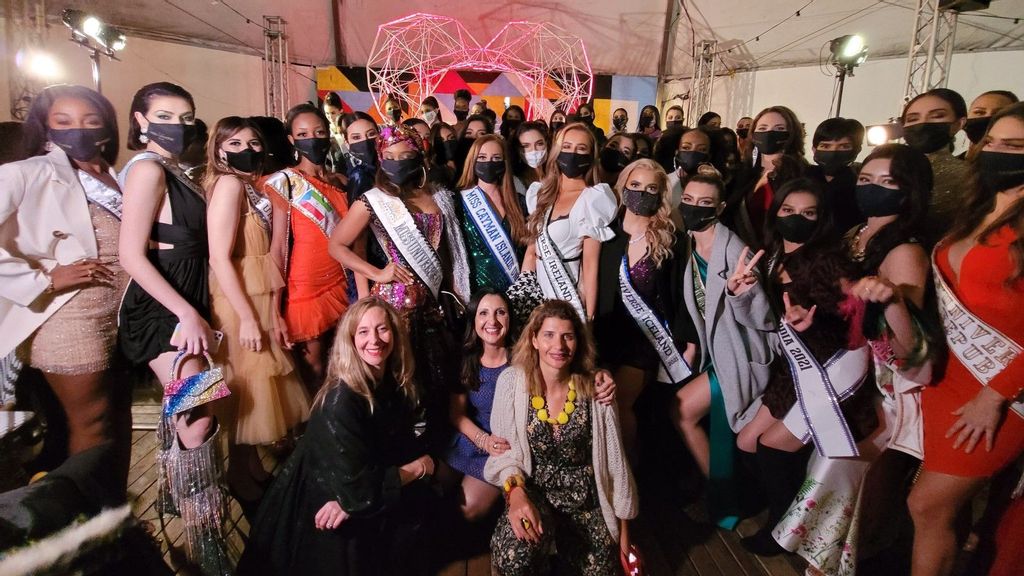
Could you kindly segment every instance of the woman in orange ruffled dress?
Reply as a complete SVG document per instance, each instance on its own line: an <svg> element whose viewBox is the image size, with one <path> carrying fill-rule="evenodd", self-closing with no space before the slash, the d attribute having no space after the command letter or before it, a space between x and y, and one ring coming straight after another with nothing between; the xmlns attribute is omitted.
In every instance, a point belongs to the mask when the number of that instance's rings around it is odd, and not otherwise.
<svg viewBox="0 0 1024 576"><path fill-rule="evenodd" d="M325 165L330 149L328 122L320 110L310 104L301 104L289 110L286 120L286 132L294 150L295 166L272 174L264 182L264 190L274 204L272 249L288 283L283 298L283 322L275 326L275 336L287 347L292 348L300 372L311 391L315 392L322 384L326 366L326 356L333 338L334 328L348 307L346 275L343 267L328 253L328 241L334 229L348 211L347 201L337 176L328 172Z"/></svg>

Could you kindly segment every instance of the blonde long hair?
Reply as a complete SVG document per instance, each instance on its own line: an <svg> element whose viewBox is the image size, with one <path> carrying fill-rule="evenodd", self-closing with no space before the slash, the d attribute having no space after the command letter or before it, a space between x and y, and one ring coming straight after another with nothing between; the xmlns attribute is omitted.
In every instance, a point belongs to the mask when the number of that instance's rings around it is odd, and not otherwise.
<svg viewBox="0 0 1024 576"><path fill-rule="evenodd" d="M569 367L570 381L575 384L577 393L580 398L591 398L594 394L594 378L596 367L596 348L591 334L572 305L562 300L548 300L536 307L531 314L513 351L512 363L524 372L528 386L528 390L531 395L545 395L545 386L540 370L539 352L533 345L533 338L537 336L545 320L551 317L572 322L576 338L576 348Z"/></svg>
<svg viewBox="0 0 1024 576"><path fill-rule="evenodd" d="M314 399L312 410L322 405L328 392L336 387L345 385L368 401L372 412L374 405L374 389L379 383L374 377L370 368L359 356L354 344L354 336L359 323L369 310L380 307L385 313L392 337L392 351L386 361L385 371L393 377L397 386L411 404L415 405L418 398L414 377L414 362L408 338L407 328L395 308L383 300L373 296L363 298L348 308L339 325L330 355L325 382Z"/></svg>
<svg viewBox="0 0 1024 576"><path fill-rule="evenodd" d="M654 161L649 159L639 159L626 166L621 172L615 185L615 191L620 201L620 210L626 209L622 202L623 192L632 173L637 170L647 170L654 173L661 202L657 213L651 217L645 235L655 266L660 267L663 261L672 256L676 228L671 218L672 207L670 203L670 196L668 186L668 178L663 168Z"/></svg>
<svg viewBox="0 0 1024 576"><path fill-rule="evenodd" d="M584 123L574 122L563 127L555 135L545 163L545 170L538 193L536 207L529 218L527 227L532 239L537 238L546 225L545 220L547 210L556 202L560 190L561 172L558 167L558 158L566 134L573 131L579 131L585 134L591 148L592 164L590 169L582 176L587 187L596 185L600 180L597 144L594 135Z"/></svg>

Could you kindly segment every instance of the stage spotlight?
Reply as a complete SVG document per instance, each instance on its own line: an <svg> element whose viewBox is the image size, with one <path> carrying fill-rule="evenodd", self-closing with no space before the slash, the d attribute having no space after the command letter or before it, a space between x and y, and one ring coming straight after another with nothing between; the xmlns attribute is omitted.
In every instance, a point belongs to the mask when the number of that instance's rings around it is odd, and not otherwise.
<svg viewBox="0 0 1024 576"><path fill-rule="evenodd" d="M895 141L902 137L903 130L900 123L891 121L890 123L877 125L869 126L867 130L867 140L869 145L876 146Z"/></svg>
<svg viewBox="0 0 1024 576"><path fill-rule="evenodd" d="M71 40L89 52L92 65L93 76L97 92L101 91L100 72L100 54L112 60L118 60L114 53L125 49L127 41L125 33L115 27L105 24L97 17L79 10L65 9L62 14L62 21L72 32ZM98 46L94 45L90 39L94 40Z"/></svg>
<svg viewBox="0 0 1024 576"><path fill-rule="evenodd" d="M81 29L85 34L95 38L98 38L103 28L102 22L94 16L88 16L83 20Z"/></svg>
<svg viewBox="0 0 1024 576"><path fill-rule="evenodd" d="M852 68L864 62L867 56L867 47L863 38L859 35L846 35L835 39L830 42L830 50L836 63L841 66Z"/></svg>

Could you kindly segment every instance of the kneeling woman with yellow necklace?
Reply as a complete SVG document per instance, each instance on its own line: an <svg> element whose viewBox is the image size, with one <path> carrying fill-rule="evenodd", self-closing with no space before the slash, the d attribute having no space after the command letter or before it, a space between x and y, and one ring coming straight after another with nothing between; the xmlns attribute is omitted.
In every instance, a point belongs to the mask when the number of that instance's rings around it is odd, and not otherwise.
<svg viewBox="0 0 1024 576"><path fill-rule="evenodd" d="M504 487L507 507L492 537L492 562L497 573L504 576L549 573L597 576L620 574L616 552L628 559L631 547L626 520L635 517L638 508L636 488L623 452L615 408L594 402L595 349L592 338L570 303L552 299L534 310L515 348L511 367L498 378L491 418L492 433L508 440L510 448L502 454L490 457L483 472L487 481Z"/></svg>

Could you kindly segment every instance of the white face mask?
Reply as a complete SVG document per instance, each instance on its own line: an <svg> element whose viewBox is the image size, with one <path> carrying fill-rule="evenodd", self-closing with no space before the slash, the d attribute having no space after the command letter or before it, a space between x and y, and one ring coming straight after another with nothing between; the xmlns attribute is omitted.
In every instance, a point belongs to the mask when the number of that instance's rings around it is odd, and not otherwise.
<svg viewBox="0 0 1024 576"><path fill-rule="evenodd" d="M546 157L546 150L534 150L532 151L524 152L524 158L527 164L532 168L536 168L542 164Z"/></svg>
<svg viewBox="0 0 1024 576"><path fill-rule="evenodd" d="M423 120L428 124L433 124L437 117L437 112L433 110L423 113Z"/></svg>

